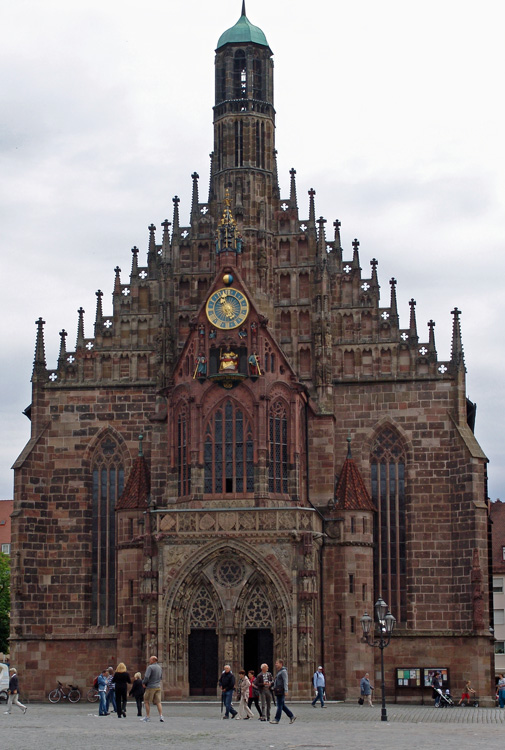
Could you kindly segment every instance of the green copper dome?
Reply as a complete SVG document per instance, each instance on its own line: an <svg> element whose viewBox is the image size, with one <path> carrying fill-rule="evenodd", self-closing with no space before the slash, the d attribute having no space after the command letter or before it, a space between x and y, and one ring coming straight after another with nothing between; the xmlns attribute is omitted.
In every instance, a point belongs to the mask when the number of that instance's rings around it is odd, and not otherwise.
<svg viewBox="0 0 505 750"><path fill-rule="evenodd" d="M251 24L245 14L245 8L243 8L242 15L236 24L221 35L217 45L218 49L229 43L252 43L267 47L269 47L266 37L261 29Z"/></svg>

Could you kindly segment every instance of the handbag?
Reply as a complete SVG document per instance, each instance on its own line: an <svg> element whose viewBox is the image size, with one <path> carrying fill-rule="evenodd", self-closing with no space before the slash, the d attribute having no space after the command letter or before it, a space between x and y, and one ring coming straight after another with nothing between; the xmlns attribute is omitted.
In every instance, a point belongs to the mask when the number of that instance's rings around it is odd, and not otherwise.
<svg viewBox="0 0 505 750"><path fill-rule="evenodd" d="M283 686L274 686L273 691L275 695L279 696L284 694L284 690Z"/></svg>
<svg viewBox="0 0 505 750"><path fill-rule="evenodd" d="M359 697L358 700L359 705L363 705L364 703L364 699L363 697Z"/></svg>

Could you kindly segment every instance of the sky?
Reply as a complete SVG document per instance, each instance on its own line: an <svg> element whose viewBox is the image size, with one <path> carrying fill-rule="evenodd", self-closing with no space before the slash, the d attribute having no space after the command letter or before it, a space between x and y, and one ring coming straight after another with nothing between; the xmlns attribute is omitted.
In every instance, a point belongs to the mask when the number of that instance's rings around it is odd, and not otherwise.
<svg viewBox="0 0 505 750"><path fill-rule="evenodd" d="M389 305L389 279L395 276L401 327L409 327L409 299L415 298L420 341L428 339L427 322L433 318L439 361L449 360L453 307L460 308L469 398L477 404L476 436L489 459L489 497L505 499L504 433L505 401L505 338L502 327L505 268L505 148L503 134L503 19L500 0L381 0L246 0L247 18L263 30L274 54L276 137L281 197L289 198L289 169L296 168L300 219L308 217L308 189L316 189L316 216L340 221L345 260L352 258L352 239L359 238L363 277L369 276L370 260L377 257L383 305ZM56 367L61 328L68 330L67 349L74 348L78 307L85 308L85 336L92 336L97 288L103 290L104 315L111 314L114 267L119 265L127 279L134 244L140 248L139 263L145 263L149 225L172 219L172 196L180 195L181 223L189 222L192 171L200 174L200 200L206 200L213 132L214 53L217 40L240 16L241 0L163 0L11 0L0 7L0 252L4 270L0 306L0 498L12 498L13 473L10 468L30 436L29 422L22 412L31 401L31 378L37 317L44 317L47 367Z"/></svg>

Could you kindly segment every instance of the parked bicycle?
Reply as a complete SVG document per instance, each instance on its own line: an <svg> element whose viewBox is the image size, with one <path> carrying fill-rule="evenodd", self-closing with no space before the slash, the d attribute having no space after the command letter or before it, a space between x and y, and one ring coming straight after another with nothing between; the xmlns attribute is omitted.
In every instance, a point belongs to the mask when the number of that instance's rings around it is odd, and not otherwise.
<svg viewBox="0 0 505 750"><path fill-rule="evenodd" d="M99 694L98 690L93 687L87 691L87 700L90 702L97 702L99 699Z"/></svg>
<svg viewBox="0 0 505 750"><path fill-rule="evenodd" d="M59 686L48 694L48 698L51 703L56 703L62 700L68 699L72 703L80 702L81 694L77 686L69 685L65 686L59 681L57 681Z"/></svg>

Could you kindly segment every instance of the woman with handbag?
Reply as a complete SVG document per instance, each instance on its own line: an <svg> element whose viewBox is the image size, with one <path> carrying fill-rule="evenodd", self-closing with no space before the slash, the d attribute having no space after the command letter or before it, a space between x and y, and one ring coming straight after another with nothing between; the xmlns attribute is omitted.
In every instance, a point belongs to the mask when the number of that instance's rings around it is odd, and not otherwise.
<svg viewBox="0 0 505 750"><path fill-rule="evenodd" d="M373 707L372 696L373 687L370 683L369 677L369 673L367 673L360 679L360 697L359 702L362 706L366 698L369 705Z"/></svg>
<svg viewBox="0 0 505 750"><path fill-rule="evenodd" d="M237 688L237 699L240 701L238 711L238 715L234 718L239 719L246 719L253 718L253 714L248 705L250 681L246 675L245 670L239 670L239 680Z"/></svg>

